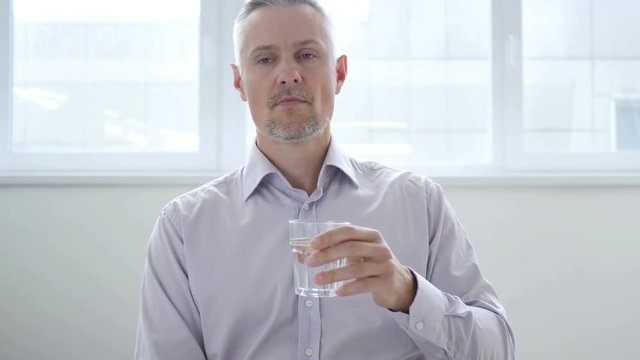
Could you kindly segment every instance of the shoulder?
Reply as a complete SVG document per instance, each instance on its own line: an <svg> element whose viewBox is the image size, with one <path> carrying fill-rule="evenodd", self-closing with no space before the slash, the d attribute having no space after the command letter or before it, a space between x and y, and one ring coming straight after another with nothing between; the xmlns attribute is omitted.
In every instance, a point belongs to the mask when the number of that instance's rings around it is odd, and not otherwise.
<svg viewBox="0 0 640 360"><path fill-rule="evenodd" d="M224 206L229 203L240 197L242 192L241 168L234 171L191 190L176 197L167 203L162 210L162 215L168 216L174 220L178 217L192 214L202 208L209 208L212 206Z"/></svg>
<svg viewBox="0 0 640 360"><path fill-rule="evenodd" d="M382 187L396 187L406 191L417 191L424 192L428 198L434 192L439 191L440 186L427 176L410 171L399 170L383 164L373 161L359 161L351 158L351 162L359 182L365 186Z"/></svg>

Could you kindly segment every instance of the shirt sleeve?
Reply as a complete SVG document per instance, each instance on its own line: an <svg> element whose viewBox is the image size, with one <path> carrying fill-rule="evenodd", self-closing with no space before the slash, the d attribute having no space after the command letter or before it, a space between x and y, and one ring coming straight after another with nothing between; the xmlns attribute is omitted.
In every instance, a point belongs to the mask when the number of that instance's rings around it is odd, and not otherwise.
<svg viewBox="0 0 640 360"><path fill-rule="evenodd" d="M205 359L202 333L199 312L190 290L183 249L183 240L180 228L167 205L156 222L149 243L146 263L143 275L141 295L140 312L138 323L136 345L134 359L139 360L188 359L194 360Z"/></svg>
<svg viewBox="0 0 640 360"><path fill-rule="evenodd" d="M434 359L514 359L515 348L513 334L503 309L492 286L481 274L475 253L464 230L450 205L446 200L440 186L433 183L427 183L427 213L429 229L429 255L426 269L411 269L417 281L417 292L408 314L400 313L393 313L397 321L425 354Z"/></svg>

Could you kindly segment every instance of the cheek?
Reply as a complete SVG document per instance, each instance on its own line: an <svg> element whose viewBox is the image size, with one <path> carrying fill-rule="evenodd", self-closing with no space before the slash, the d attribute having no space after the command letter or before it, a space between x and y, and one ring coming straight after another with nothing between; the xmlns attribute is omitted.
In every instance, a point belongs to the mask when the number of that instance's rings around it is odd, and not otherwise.
<svg viewBox="0 0 640 360"><path fill-rule="evenodd" d="M335 88L329 84L325 84L327 85L323 86L320 92L321 99L322 103L322 107L325 108L333 107L334 100L335 94Z"/></svg>
<svg viewBox="0 0 640 360"><path fill-rule="evenodd" d="M245 76L244 87L245 93L249 101L255 100L259 100L262 98L266 98L269 91L269 86L268 75L253 71L249 71Z"/></svg>
<svg viewBox="0 0 640 360"><path fill-rule="evenodd" d="M259 90L261 89L252 88L247 94L248 98L247 102L251 116L254 122L259 124L264 123L265 120L271 116L273 110L268 107L269 97L269 93L267 89Z"/></svg>
<svg viewBox="0 0 640 360"><path fill-rule="evenodd" d="M265 105L267 101L268 95L268 90L265 88L264 90L255 84L253 86L249 86L245 88L245 93L250 106Z"/></svg>

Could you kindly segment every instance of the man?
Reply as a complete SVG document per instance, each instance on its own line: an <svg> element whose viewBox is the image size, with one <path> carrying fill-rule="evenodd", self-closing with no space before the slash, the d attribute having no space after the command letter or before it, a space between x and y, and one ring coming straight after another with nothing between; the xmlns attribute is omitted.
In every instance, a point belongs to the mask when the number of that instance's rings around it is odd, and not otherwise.
<svg viewBox="0 0 640 360"><path fill-rule="evenodd" d="M252 0L247 3L235 23L236 64L232 65L234 85L243 101L247 101L258 133L245 167L172 200L162 211L151 238L144 275L136 352L137 359L514 359L513 336L493 288L480 273L473 248L439 186L419 175L391 170L379 164L359 162L346 156L331 139L330 122L334 107L334 96L339 93L347 74L347 57L335 57L327 16L314 0ZM333 298L298 297L294 294L287 222L290 218L347 221L353 224L328 231L311 241L316 253L306 261L313 267L339 258L357 259L344 268L321 273L314 279L319 285L344 280Z"/></svg>

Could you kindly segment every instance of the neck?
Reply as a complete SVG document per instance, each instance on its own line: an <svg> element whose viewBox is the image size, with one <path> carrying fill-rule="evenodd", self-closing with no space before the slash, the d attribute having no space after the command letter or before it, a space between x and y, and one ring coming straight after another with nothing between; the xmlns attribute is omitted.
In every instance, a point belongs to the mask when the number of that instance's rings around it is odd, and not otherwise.
<svg viewBox="0 0 640 360"><path fill-rule="evenodd" d="M284 143L276 142L258 134L257 139L257 146L263 153L278 169L293 187L306 191L309 195L315 191L320 171L326 155L329 145L331 139L328 125L324 132L316 138L298 143Z"/></svg>

